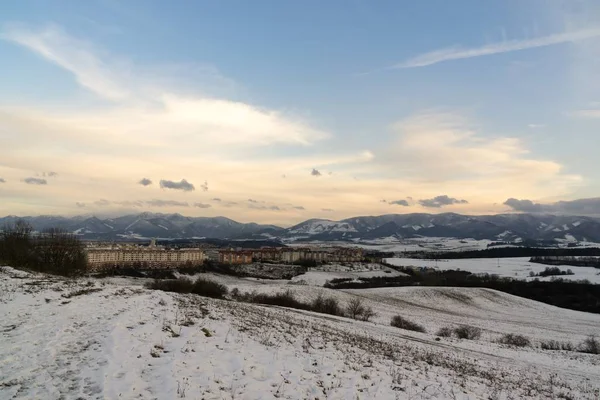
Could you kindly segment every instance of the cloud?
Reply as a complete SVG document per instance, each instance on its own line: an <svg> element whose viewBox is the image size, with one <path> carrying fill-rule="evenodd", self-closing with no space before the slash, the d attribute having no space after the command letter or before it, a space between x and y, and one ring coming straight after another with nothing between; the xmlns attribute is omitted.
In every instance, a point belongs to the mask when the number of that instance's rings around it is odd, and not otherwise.
<svg viewBox="0 0 600 400"><path fill-rule="evenodd" d="M569 201L562 201L546 204L542 204L526 199L521 200L513 198L508 198L503 204L508 206L515 211L529 213L547 213L573 215L590 215L595 216L600 215L600 198L588 198Z"/></svg>
<svg viewBox="0 0 600 400"><path fill-rule="evenodd" d="M333 212L334 210L330 208L322 208L321 211L326 212Z"/></svg>
<svg viewBox="0 0 600 400"><path fill-rule="evenodd" d="M147 186L152 185L153 181L147 178L143 178L137 183L143 186Z"/></svg>
<svg viewBox="0 0 600 400"><path fill-rule="evenodd" d="M154 200L145 201L145 204L152 207L189 207L189 204L186 202L177 201L173 200L164 200L152 199Z"/></svg>
<svg viewBox="0 0 600 400"><path fill-rule="evenodd" d="M440 49L419 55L403 62L392 66L393 69L423 67L447 61L485 56L547 46L565 43L575 42L600 36L600 29L586 29L575 31L558 33L529 39L511 40L488 44L480 47L470 48L452 47Z"/></svg>
<svg viewBox="0 0 600 400"><path fill-rule="evenodd" d="M582 110L578 110L570 114L573 116L581 118L587 118L591 119L600 118L600 109L586 109Z"/></svg>
<svg viewBox="0 0 600 400"><path fill-rule="evenodd" d="M270 211L271 210L274 211L279 211L281 210L279 206L273 205L268 207Z"/></svg>
<svg viewBox="0 0 600 400"><path fill-rule="evenodd" d="M42 172L41 176L42 175L44 177L57 177L58 175L59 174L53 171L48 171L50 172Z"/></svg>
<svg viewBox="0 0 600 400"><path fill-rule="evenodd" d="M318 177L322 175L320 171L316 169L313 168L311 172L312 177L313 176Z"/></svg>
<svg viewBox="0 0 600 400"><path fill-rule="evenodd" d="M408 201L406 200L397 200L395 201L390 201L389 204L392 205L398 205L408 207L409 205Z"/></svg>
<svg viewBox="0 0 600 400"><path fill-rule="evenodd" d="M197 202L193 204L194 207L199 208L203 208L203 209L207 208L211 208L212 206L210 204L206 204Z"/></svg>
<svg viewBox="0 0 600 400"><path fill-rule="evenodd" d="M432 110L416 114L397 123L393 127L397 134L397 139L378 160L383 160L390 174L400 170L405 177L419 177L417 182L404 184L407 190L448 191L453 190L457 187L484 187L490 203L509 187L518 195L536 193L536 197L545 197L569 191L582 182L582 176L564 173L562 165L553 161L535 158L520 138L484 135L475 124L459 113L439 110ZM480 189L475 193L471 196L478 197L481 193Z"/></svg>
<svg viewBox="0 0 600 400"><path fill-rule="evenodd" d="M293 206L294 209L299 210L305 210L305 207L301 206Z"/></svg>
<svg viewBox="0 0 600 400"><path fill-rule="evenodd" d="M85 208L86 206L86 204L82 202L77 202L75 203L78 208Z"/></svg>
<svg viewBox="0 0 600 400"><path fill-rule="evenodd" d="M253 199L248 199L247 201L250 203L258 203L258 201Z"/></svg>
<svg viewBox="0 0 600 400"><path fill-rule="evenodd" d="M220 198L212 198L211 200L215 202L220 202L218 203L222 202L222 199Z"/></svg>
<svg viewBox="0 0 600 400"><path fill-rule="evenodd" d="M200 184L201 189L206 192L207 190L208 192L208 185L206 180L201 186Z"/></svg>
<svg viewBox="0 0 600 400"><path fill-rule="evenodd" d="M93 203L97 206L101 206L102 207L107 206L111 204L111 202L105 199L101 199L96 201Z"/></svg>
<svg viewBox="0 0 600 400"><path fill-rule="evenodd" d="M113 201L112 204L118 205L124 207L143 207L144 203L143 201L139 200L131 201L133 200L126 200L124 201Z"/></svg>
<svg viewBox="0 0 600 400"><path fill-rule="evenodd" d="M45 179L30 177L23 179L23 182L27 184L34 185L47 185L47 180Z"/></svg>
<svg viewBox="0 0 600 400"><path fill-rule="evenodd" d="M27 48L63 68L73 73L80 85L102 97L111 100L121 100L131 96L126 86L118 84L114 78L106 69L106 64L95 55L93 47L83 41L67 35L62 29L55 25L51 25L42 30L35 32L24 27L13 26L3 32L2 37L8 40Z"/></svg>
<svg viewBox="0 0 600 400"><path fill-rule="evenodd" d="M276 143L306 146L329 137L328 133L312 127L300 118L283 112L202 94L207 92L205 87L194 87L199 72L212 83L216 81L229 81L221 76L215 68L200 68L196 65L165 66L160 69L138 66L130 60L113 56L85 41L71 36L58 26L50 25L42 29L33 29L29 27L12 25L2 32L2 38L24 47L72 73L79 84L99 97L120 105L126 105L127 109L120 112L101 113L97 115L101 120L99 124L112 126L113 132L132 131L144 132L155 140L156 131L160 131L166 142L174 136L174 130L189 146L192 139L200 146L208 143L235 144L246 146L262 146Z"/></svg>
<svg viewBox="0 0 600 400"><path fill-rule="evenodd" d="M540 204L535 203L530 200L525 199L521 200L513 198L508 198L503 204L508 206L517 211L536 213L537 212L544 212L544 207Z"/></svg>
<svg viewBox="0 0 600 400"><path fill-rule="evenodd" d="M435 197L431 199L423 199L419 200L419 205L420 203L423 207L432 208L440 208L444 206L458 204L468 204L468 200L461 200L444 195L440 195Z"/></svg>
<svg viewBox="0 0 600 400"><path fill-rule="evenodd" d="M6 180L4 178L0 178L0 183L6 183Z"/></svg>
<svg viewBox="0 0 600 400"><path fill-rule="evenodd" d="M183 179L179 182L167 180L160 180L160 187L163 188L176 190L189 191L194 191L195 189L194 185L190 183L184 179Z"/></svg>
<svg viewBox="0 0 600 400"><path fill-rule="evenodd" d="M543 124L536 124L532 123L527 125L529 129L540 129L545 127L547 125Z"/></svg>

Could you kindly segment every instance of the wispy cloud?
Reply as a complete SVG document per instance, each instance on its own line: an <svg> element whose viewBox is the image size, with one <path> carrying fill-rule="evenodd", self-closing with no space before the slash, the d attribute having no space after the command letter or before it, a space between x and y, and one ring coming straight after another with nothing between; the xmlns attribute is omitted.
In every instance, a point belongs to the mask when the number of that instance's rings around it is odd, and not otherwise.
<svg viewBox="0 0 600 400"><path fill-rule="evenodd" d="M152 180L151 180L147 178L143 178L137 183L143 186L148 186L152 184Z"/></svg>
<svg viewBox="0 0 600 400"><path fill-rule="evenodd" d="M6 183L6 180L2 178L0 178L0 183Z"/></svg>
<svg viewBox="0 0 600 400"><path fill-rule="evenodd" d="M173 200L166 200L152 199L154 200L145 201L146 205L153 207L189 207L189 204L186 202L177 201Z"/></svg>
<svg viewBox="0 0 600 400"><path fill-rule="evenodd" d="M572 113L570 114L573 116L583 118L600 118L600 108L596 109L589 109L579 110Z"/></svg>
<svg viewBox="0 0 600 400"><path fill-rule="evenodd" d="M209 204L202 203L196 202L193 206L197 208L210 208L213 207Z"/></svg>
<svg viewBox="0 0 600 400"><path fill-rule="evenodd" d="M86 206L86 204L82 202L77 202L75 203L78 208L85 208Z"/></svg>
<svg viewBox="0 0 600 400"><path fill-rule="evenodd" d="M313 168L311 172L311 175L317 177L321 176L322 175L320 171L314 168Z"/></svg>
<svg viewBox="0 0 600 400"><path fill-rule="evenodd" d="M428 66L447 61L471 58L503 53L548 46L579 41L600 36L600 29L586 29L575 31L558 33L529 39L513 40L503 41L472 48L450 47L428 52L409 59L403 62L393 65L390 69L412 68Z"/></svg>

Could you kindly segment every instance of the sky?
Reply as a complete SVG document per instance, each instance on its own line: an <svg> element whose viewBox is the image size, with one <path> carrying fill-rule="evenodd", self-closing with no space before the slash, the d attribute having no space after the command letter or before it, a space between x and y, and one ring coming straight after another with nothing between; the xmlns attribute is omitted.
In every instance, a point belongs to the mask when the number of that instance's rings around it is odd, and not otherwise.
<svg viewBox="0 0 600 400"><path fill-rule="evenodd" d="M244 222L273 223L286 226L311 218L341 219L355 216L413 212L480 214L532 211L600 216L600 171L597 154L600 144L600 2L593 0L508 0L500 2L427 0L415 2L348 0L285 2L273 0L242 1L66 0L24 0L0 4L0 215L116 215L145 211L200 216L222 215Z"/></svg>

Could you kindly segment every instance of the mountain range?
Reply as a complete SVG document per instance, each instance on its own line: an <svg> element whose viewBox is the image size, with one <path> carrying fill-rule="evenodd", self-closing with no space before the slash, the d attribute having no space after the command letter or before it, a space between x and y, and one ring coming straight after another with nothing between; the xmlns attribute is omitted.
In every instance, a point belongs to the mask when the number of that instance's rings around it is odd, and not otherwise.
<svg viewBox="0 0 600 400"><path fill-rule="evenodd" d="M506 214L482 216L471 216L452 213L432 214L393 214L377 216L362 216L336 221L321 219L311 219L289 228L251 223L240 223L225 217L188 217L177 214L144 213L102 219L94 216L61 217L55 216L18 217L12 216L0 218L0 227L13 223L19 219L27 220L38 232L53 227L61 228L90 240L118 240L152 238L166 238L266 239L288 241L317 240L321 241L393 239L423 237L446 237L484 239L507 242L540 241L569 242L600 242L600 218L530 214Z"/></svg>

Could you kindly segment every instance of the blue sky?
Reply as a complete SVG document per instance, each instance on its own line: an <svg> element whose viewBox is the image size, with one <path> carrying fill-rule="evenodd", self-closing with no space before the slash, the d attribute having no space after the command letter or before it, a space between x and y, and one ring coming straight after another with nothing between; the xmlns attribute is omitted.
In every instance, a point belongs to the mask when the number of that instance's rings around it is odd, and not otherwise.
<svg viewBox="0 0 600 400"><path fill-rule="evenodd" d="M0 139L10 145L0 148L0 214L111 214L147 209L191 215L226 215L242 220L288 224L310 217L341 218L363 214L452 211L478 214L528 210L505 200L514 198L544 205L598 196L600 184L596 153L600 143L600 5L593 1L423 1L419 2L317 1L290 2L272 1L26 1L0 3ZM159 181L181 183L183 179L194 187L161 185ZM32 176L46 183L30 184ZM138 184L145 177L153 184Z"/></svg>

